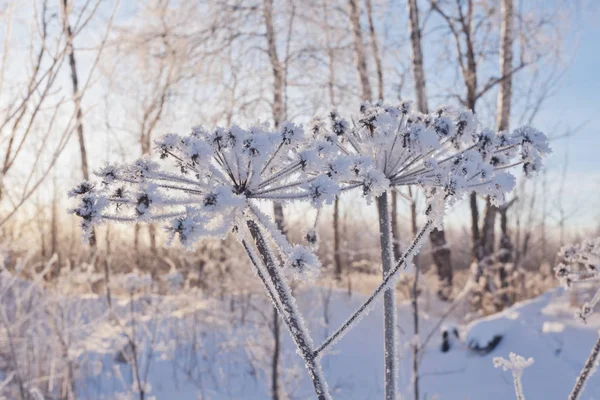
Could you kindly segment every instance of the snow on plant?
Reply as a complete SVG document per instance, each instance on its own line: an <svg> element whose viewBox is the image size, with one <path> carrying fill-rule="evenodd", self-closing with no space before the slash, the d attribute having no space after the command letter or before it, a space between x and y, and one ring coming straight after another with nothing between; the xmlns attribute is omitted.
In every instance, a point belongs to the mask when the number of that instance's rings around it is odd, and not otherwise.
<svg viewBox="0 0 600 400"><path fill-rule="evenodd" d="M580 243L563 246L559 252L559 256L563 261L555 269L556 275L559 280L565 287L569 288L573 285L581 282L598 281L600 277L600 238L586 240ZM578 318L585 322L600 299L600 287L591 300L583 305L577 314Z"/></svg>
<svg viewBox="0 0 600 400"><path fill-rule="evenodd" d="M445 210L468 193L474 192L489 196L496 205L503 202L505 193L513 188L516 179L506 169L520 165L527 176L540 169L542 157L550 151L545 135L531 127L523 127L510 132L495 133L481 128L470 111L457 111L450 108L442 108L429 115L413 112L407 101L396 106L380 103L374 104L363 104L358 115L352 118L350 122L333 109L327 118L314 118L310 126L314 137L328 144L321 150L329 156L325 162L326 175L338 183L341 191L359 187L368 204L377 198L380 228L383 282L360 309L316 351L321 351L342 336L369 307L380 294L384 292L385 360L386 381L385 398L390 399L396 398L395 331L395 292L393 288L401 270L409 264L431 230L441 224ZM387 195L388 191L411 185L421 186L425 191L427 221L399 261L394 262L391 242L393 242Z"/></svg>
<svg viewBox="0 0 600 400"><path fill-rule="evenodd" d="M534 363L534 359L530 358L526 359L521 356L511 352L509 355L509 360L507 360L502 357L494 357L493 361L495 368L501 368L505 371L510 370L513 377L515 393L518 400L525 400L521 379L523 374L524 369L530 366Z"/></svg>
<svg viewBox="0 0 600 400"><path fill-rule="evenodd" d="M144 157L128 165L106 165L95 174L102 180L98 183L84 182L71 191L69 195L79 197L79 204L71 211L82 218L84 238L89 238L93 227L103 222L164 222L172 241L176 236L188 249L198 240L209 237L223 238L232 231L242 244L275 307L286 324L303 357L313 381L317 395L322 400L330 397L309 333L299 312L287 281L287 276L305 280L315 279L321 265L309 246L291 245L271 220L259 210L259 201L266 200L284 202L296 200L308 201L317 206L333 201L338 192L338 187L329 177L320 173L327 144L324 140L305 145L303 127L286 122L278 131L271 131L267 125L256 125L246 129L236 126L211 130L196 127L186 136L167 134L155 143L155 148L161 160L172 160L174 165L169 168L148 157Z"/></svg>
<svg viewBox="0 0 600 400"><path fill-rule="evenodd" d="M600 268L600 238L589 239L577 244L573 244L562 247L558 254L563 261L556 266L555 270L557 278L568 288L572 288L573 284L585 282L598 282L600 277L598 269ZM595 372L598 365L600 353L600 336L594 345L569 397L569 400L575 400L579 398L587 381ZM576 316L585 323L593 311L600 298L600 289L597 290L591 301L585 303L578 312Z"/></svg>
<svg viewBox="0 0 600 400"><path fill-rule="evenodd" d="M503 203L505 193L513 188L516 179L506 169L520 165L527 176L540 169L542 158L551 151L545 135L532 127L522 127L510 132L495 133L481 127L470 111L459 111L446 107L427 115L412 111L409 102L394 106L380 103L363 105L358 116L352 118L352 124L342 118L335 109L330 112L328 125L318 118L313 123L313 130L317 136L323 138L335 148L335 154L327 163L328 175L344 188L359 186L368 202L391 188L414 185L422 187L426 190L427 215L438 222L447 207L460 199L463 195L474 191L483 195L490 195L495 204Z"/></svg>
<svg viewBox="0 0 600 400"><path fill-rule="evenodd" d="M176 237L188 248L200 239L208 237L222 238L232 231L243 246L276 309L286 324L309 370L318 398L330 398L319 361L322 352L337 340L369 310L371 303L385 292L386 309L394 310L393 285L401 269L407 265L422 245L427 234L440 222L446 206L458 200L463 194L474 190L501 202L505 193L514 186L514 177L504 170L521 163L527 175L539 168L541 157L549 151L544 135L532 128L522 128L510 133L497 134L480 129L471 113L443 109L431 115L412 113L407 102L397 107L380 104L364 106L352 125L333 111L327 123L317 117L312 121L309 136L298 126L288 122L275 132L266 125L256 125L246 129L236 126L211 130L195 127L187 137L169 133L156 142L156 150L161 159L173 160L175 166L165 167L147 156L127 165L108 165L98 171L100 183L84 182L70 192L80 203L71 211L81 217L85 238L89 238L94 226L103 222L164 222L172 240ZM313 281L321 265L310 247L317 238L308 234L309 246L291 245L271 219L259 210L259 201L307 201L316 207L332 202L341 191L359 188L368 201L377 198L379 207L384 277L383 282L357 311L320 346L314 346L289 287L287 277ZM392 240L387 191L405 185L422 185L427 195L427 222L399 260L394 263L391 247ZM394 398L395 364L386 364L386 398ZM394 343L394 313L388 312L386 343ZM387 360L394 360L395 346L386 345Z"/></svg>

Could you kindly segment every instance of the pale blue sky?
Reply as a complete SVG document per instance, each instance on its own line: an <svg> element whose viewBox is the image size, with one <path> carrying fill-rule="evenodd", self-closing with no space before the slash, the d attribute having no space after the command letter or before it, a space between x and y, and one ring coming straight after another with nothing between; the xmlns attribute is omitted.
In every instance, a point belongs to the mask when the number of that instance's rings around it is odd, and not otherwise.
<svg viewBox="0 0 600 400"><path fill-rule="evenodd" d="M554 130L558 134L569 128L574 128L586 120L587 124L574 135L567 140L562 140L554 145L556 153L552 161L562 162L564 158L564 145L568 143L569 151L569 168L570 172L595 173L600 173L600 159L598 153L600 146L600 77L598 73L600 69L600 15L597 11L583 9L576 18L571 35L568 39L568 46L577 46L575 57L562 79L555 95L550 98L536 120L536 124L541 128L552 134Z"/></svg>

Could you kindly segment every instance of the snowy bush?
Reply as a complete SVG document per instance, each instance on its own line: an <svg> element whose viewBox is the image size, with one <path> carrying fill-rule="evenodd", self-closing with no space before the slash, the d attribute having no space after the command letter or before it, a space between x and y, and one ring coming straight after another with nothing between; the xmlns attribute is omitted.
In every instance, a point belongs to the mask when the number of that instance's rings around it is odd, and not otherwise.
<svg viewBox="0 0 600 400"><path fill-rule="evenodd" d="M186 136L168 134L156 142L155 150L161 160L172 160L171 166L161 166L157 160L145 156L129 165L108 165L97 171L100 183L84 182L69 193L80 200L72 212L81 217L85 238L89 238L94 226L104 222L163 222L171 240L176 237L190 250L197 240L209 237L223 238L232 232L244 248L269 297L286 325L306 364L319 399L331 398L319 364L321 355L357 322L384 292L386 310L394 310L395 301L392 289L401 271L409 264L431 230L441 223L445 209L472 191L489 196L499 204L516 181L507 168L520 165L528 175L539 169L542 157L549 152L545 136L537 130L527 127L497 134L480 128L472 113L445 108L429 115L412 112L408 103L393 106L378 104L364 104L351 123L332 110L327 121L315 116L307 133L300 126L287 122L277 131L266 125L255 125L246 129L238 126L209 130L197 126ZM311 247L291 244L268 216L259 209L262 201L288 202L305 201L316 207L332 202L340 192L358 188L369 202L377 198L382 242L383 280L362 306L320 346L315 346L300 314L288 283L289 278L311 281L316 278L321 266ZM392 239L387 194L389 190L408 185L423 187L427 199L426 222L399 260L394 260L391 250ZM389 311L386 318L386 354L395 354L394 315ZM387 398L394 393L396 369L386 358Z"/></svg>
<svg viewBox="0 0 600 400"><path fill-rule="evenodd" d="M564 260L555 268L556 276L567 288L571 288L575 284L586 282L596 282L599 280L600 256L600 238L586 240L578 244L574 244L565 246L560 250L558 255ZM575 400L579 398L587 381L596 370L600 354L600 336L594 345L569 397L569 400ZM592 314L594 308L600 299L600 289L597 290L591 301L585 303L576 315L581 321L586 322L588 317Z"/></svg>

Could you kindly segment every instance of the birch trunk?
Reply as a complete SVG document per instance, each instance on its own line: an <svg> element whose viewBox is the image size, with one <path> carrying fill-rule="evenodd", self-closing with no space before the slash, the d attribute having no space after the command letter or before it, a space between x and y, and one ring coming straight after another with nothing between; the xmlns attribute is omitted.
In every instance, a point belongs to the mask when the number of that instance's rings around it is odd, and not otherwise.
<svg viewBox="0 0 600 400"><path fill-rule="evenodd" d="M352 27L354 40L354 47L356 58L356 65L361 87L361 101L372 101L372 90L368 76L366 56L362 35L362 31L360 23L360 14L356 0L349 0L350 12L350 19Z"/></svg>
<svg viewBox="0 0 600 400"><path fill-rule="evenodd" d="M396 400L397 382L396 336L396 301L395 284L391 287L385 290L384 295L384 355L385 397L386 400ZM391 272L394 267L394 258L392 249L393 237L392 239L391 219L387 192L377 197L377 202L379 218L382 270L384 279Z"/></svg>
<svg viewBox="0 0 600 400"><path fill-rule="evenodd" d="M277 129L283 121L284 117L284 72L277 51L277 46L276 33L273 21L273 0L263 0L263 6L262 11L265 24L267 52L271 66L273 77L273 93L272 112L275 130ZM272 359L272 399L279 400L278 376L280 352L280 335L279 322L277 318L277 314L274 310L273 317L273 325L274 349ZM283 209L280 203L274 202L273 205L274 218L277 226L285 236L285 229Z"/></svg>
<svg viewBox="0 0 600 400"><path fill-rule="evenodd" d="M408 0L407 3L409 15L409 29L412 53L412 65L415 88L415 92L417 101L417 105L420 111L424 113L428 113L428 108L424 70L424 66L421 42L421 35L419 19L419 12L417 2L417 0Z"/></svg>
<svg viewBox="0 0 600 400"><path fill-rule="evenodd" d="M513 4L513 0L502 0L502 15L501 36L500 59L500 67L501 71L500 76L504 77L500 84L498 95L497 127L499 131L507 130L509 127L510 112L511 108L512 84L512 75L511 77L513 58L513 29L514 23Z"/></svg>
<svg viewBox="0 0 600 400"><path fill-rule="evenodd" d="M512 50L513 20L513 4L512 0L502 0L502 15L501 36L500 59L500 74L503 78L499 86L498 96L497 125L499 131L508 130L509 124L512 86L512 64L513 54ZM491 255L495 252L495 224L498 208L492 204L489 196L487 197L484 218L484 223L482 228L480 249L482 257L487 257Z"/></svg>
<svg viewBox="0 0 600 400"><path fill-rule="evenodd" d="M369 31L373 56L375 61L377 77L378 89L378 100L384 100L383 75L383 70L381 58L379 52L378 43L375 28L373 21L372 3L371 0L365 0L366 4L369 27Z"/></svg>
<svg viewBox="0 0 600 400"><path fill-rule="evenodd" d="M407 4L409 15L409 29L412 53L412 65L418 110L424 113L428 113L428 107L426 85L421 39L421 33L419 19L419 12L417 0L408 0ZM432 257L437 269L438 278L440 282L440 290L438 290L438 296L443 300L447 300L451 297L453 274L450 249L448 247L444 231L436 229L430 233L430 240L432 247Z"/></svg>
<svg viewBox="0 0 600 400"><path fill-rule="evenodd" d="M328 82L328 91L330 104L334 107L336 106L335 93L335 83L336 79L334 63L335 63L335 56L334 49L331 42L329 22L329 11L327 2L323 2L324 28L327 48L329 77ZM333 228L334 238L333 236L334 256L334 271L335 277L338 282L341 282L342 271L340 227L339 217L340 209L339 205L340 201L339 197L336 197L334 201Z"/></svg>
<svg viewBox="0 0 600 400"><path fill-rule="evenodd" d="M420 344L418 340L419 336L419 319L418 296L418 283L420 275L419 272L420 268L419 267L418 256L414 256L413 262L415 273L412 294L413 322L413 336L412 351L413 363L412 368L413 390L414 400L419 400L419 359L420 361L419 352ZM417 225L416 204L415 200L413 197L412 190L409 186L409 195L411 199L410 212L411 210L411 228L413 236L416 237L418 229ZM429 235L431 240L433 231L431 231Z"/></svg>

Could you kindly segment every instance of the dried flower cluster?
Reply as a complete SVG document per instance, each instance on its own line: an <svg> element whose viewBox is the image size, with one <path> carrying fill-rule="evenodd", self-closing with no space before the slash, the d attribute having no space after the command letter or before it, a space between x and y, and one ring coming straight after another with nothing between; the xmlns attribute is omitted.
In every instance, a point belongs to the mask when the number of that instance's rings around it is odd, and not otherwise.
<svg viewBox="0 0 600 400"><path fill-rule="evenodd" d="M429 115L412 112L408 102L395 106L378 103L363 105L356 117L346 120L333 109L327 118L314 117L306 133L298 124L286 123L278 130L259 124L246 129L236 126L211 130L196 127L186 136L167 134L154 143L158 159L172 161L166 166L147 156L127 165L107 165L96 172L100 182L84 182L69 193L80 200L72 212L81 217L85 238L89 238L94 226L104 222L162 222L172 239L176 237L188 248L202 238L235 234L245 249L257 274L295 342L310 374L319 400L331 398L319 363L319 357L368 311L372 303L393 284L401 271L418 251L429 231L441 222L445 209L471 190L489 196L496 202L502 202L506 192L512 189L515 179L506 169L520 164L527 175L539 169L542 157L550 151L545 136L537 130L527 127L497 134L481 128L471 113L444 108ZM362 306L320 346L314 345L287 282L287 277L313 281L318 274L321 265L314 253L316 234L306 234L307 246L291 244L269 217L260 211L260 203L266 201L284 202L305 201L317 208L332 201L343 191L360 188L368 202L399 186L417 185L424 190L427 200L427 222L398 261L387 260L384 279ZM389 223L381 225L388 232Z"/></svg>
<svg viewBox="0 0 600 400"><path fill-rule="evenodd" d="M502 357L495 357L493 361L495 368L501 368L505 371L512 371L514 387L517 400L526 400L523 391L521 379L523 374L524 369L530 366L534 363L534 359L530 358L526 359L521 356L511 352L509 355L509 360L507 360Z"/></svg>
<svg viewBox="0 0 600 400"><path fill-rule="evenodd" d="M424 114L412 111L409 103L402 103L398 106L377 103L363 105L359 114L351 119L352 123L341 117L335 109L330 112L327 123L324 118L313 118L311 129L316 137L322 138L333 147L333 155L326 161L327 174L339 184L342 190L358 186L362 189L362 193L369 201L391 188L414 185L423 187L427 194L428 205L427 214L432 218L443 216L444 208L461 198L464 194L474 191L483 195L490 195L495 204L504 202L504 194L514 187L515 177L506 171L510 167L521 165L526 176L540 169L542 157L550 152L545 135L531 127L522 127L510 133L502 132L498 134L486 129L482 129L470 111L458 111L448 107L442 108L431 114Z"/></svg>
<svg viewBox="0 0 600 400"><path fill-rule="evenodd" d="M574 284L584 282L597 282L600 277L600 238L589 239L577 244L573 244L562 247L559 252L559 256L563 261L555 268L556 276L565 287L569 288ZM585 303L578 312L577 317L585 322L600 299L600 288L590 301Z"/></svg>
<svg viewBox="0 0 600 400"><path fill-rule="evenodd" d="M573 284L588 282L594 283L598 282L600 277L598 269L600 268L600 238L583 240L581 243L568 245L561 248L558 255L562 260L555 269L556 276L566 288L572 288ZM569 400L575 400L579 399L588 380L596 371L600 357L600 336L599 336L590 353L581 371L569 396ZM600 300L600 287L590 301L585 303L575 315L583 322L587 322L588 317L592 314L596 305Z"/></svg>

